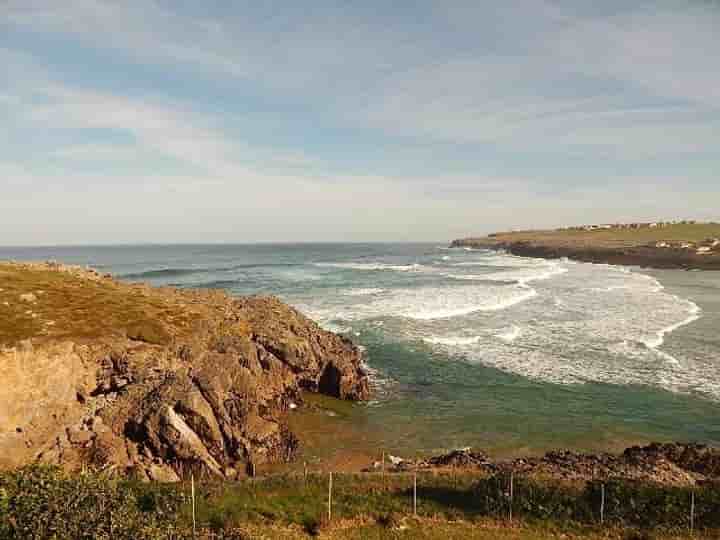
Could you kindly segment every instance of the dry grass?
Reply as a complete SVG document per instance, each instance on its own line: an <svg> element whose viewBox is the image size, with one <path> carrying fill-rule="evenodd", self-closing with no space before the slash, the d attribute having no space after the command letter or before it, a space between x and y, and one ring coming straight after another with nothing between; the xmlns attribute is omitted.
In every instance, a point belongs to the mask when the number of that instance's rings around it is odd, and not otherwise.
<svg viewBox="0 0 720 540"><path fill-rule="evenodd" d="M312 538L331 540L474 540L530 540L551 539L572 540L580 538L594 540L625 539L639 540L643 539L668 540L693 538L698 539L719 538L709 533L692 534L686 533L655 533L617 528L600 529L596 528L578 528L558 527L551 524L517 522L511 523L487 519L475 521L449 521L444 519L422 518L405 518L391 524L380 523L366 520L343 520L324 527L315 534L311 534L297 526L285 526L273 524L257 525L248 524L229 532L228 538L234 532L239 538L277 540L301 540Z"/></svg>
<svg viewBox="0 0 720 540"><path fill-rule="evenodd" d="M70 339L76 342L88 342L104 337L125 335L152 343L163 344L169 339L168 328L178 331L189 327L193 319L192 312L185 306L171 300L171 296L166 296L142 286L123 285L110 280L90 280L74 275L38 267L32 268L10 265L0 265L0 346L11 347L23 340L32 338L38 342L53 339ZM35 300L22 300L21 295L34 294Z"/></svg>
<svg viewBox="0 0 720 540"><path fill-rule="evenodd" d="M661 241L674 242L700 242L709 238L720 238L720 224L714 223L703 223L699 224L680 224L655 228L645 227L638 229L616 229L589 231L579 230L549 230L508 232L498 233L486 240L501 242L529 242L538 243L550 246L587 246L613 248L639 246Z"/></svg>

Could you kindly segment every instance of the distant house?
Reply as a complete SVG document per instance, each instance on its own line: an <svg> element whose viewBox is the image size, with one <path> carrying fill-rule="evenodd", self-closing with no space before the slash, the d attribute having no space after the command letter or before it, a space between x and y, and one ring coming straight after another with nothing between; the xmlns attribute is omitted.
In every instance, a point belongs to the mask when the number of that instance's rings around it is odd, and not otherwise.
<svg viewBox="0 0 720 540"><path fill-rule="evenodd" d="M679 246L683 249L691 249L694 247L693 244L686 242L682 242Z"/></svg>
<svg viewBox="0 0 720 540"><path fill-rule="evenodd" d="M697 249L697 253L700 254L708 254L712 252L712 247L708 246L702 246Z"/></svg>
<svg viewBox="0 0 720 540"><path fill-rule="evenodd" d="M661 241L656 243L655 247L660 248L666 248L670 247L668 243L664 241Z"/></svg>

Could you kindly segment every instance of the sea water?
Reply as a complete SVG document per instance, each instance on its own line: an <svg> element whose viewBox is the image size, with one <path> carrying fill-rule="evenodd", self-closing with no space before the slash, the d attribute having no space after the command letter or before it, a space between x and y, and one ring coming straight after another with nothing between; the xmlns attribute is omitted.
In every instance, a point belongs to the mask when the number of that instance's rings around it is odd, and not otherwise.
<svg viewBox="0 0 720 540"><path fill-rule="evenodd" d="M374 391L371 403L353 409L355 426L372 434L373 443L398 452L435 452L457 447L478 446L499 454L519 454L559 447L591 450L616 448L652 440L690 440L720 444L720 272L661 271L518 257L493 251L453 249L433 244L276 244L256 245L146 246L0 249L0 259L48 259L93 266L128 281L145 281L155 285L220 288L236 295L273 293L330 330L345 334L363 348Z"/></svg>

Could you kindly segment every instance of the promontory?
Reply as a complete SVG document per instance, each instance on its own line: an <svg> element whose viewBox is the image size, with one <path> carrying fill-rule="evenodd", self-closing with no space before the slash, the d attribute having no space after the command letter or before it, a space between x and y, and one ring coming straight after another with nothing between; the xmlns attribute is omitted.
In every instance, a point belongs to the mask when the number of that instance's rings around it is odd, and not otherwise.
<svg viewBox="0 0 720 540"><path fill-rule="evenodd" d="M660 222L588 225L547 230L512 231L454 240L450 247L503 250L514 255L547 258L566 258L587 262L658 268L674 268L720 270L720 223L699 223L691 221Z"/></svg>
<svg viewBox="0 0 720 540"><path fill-rule="evenodd" d="M162 288L120 282L92 270L58 264L0 263L0 468L10 468L37 461L57 464L72 470L88 465L131 473L148 480L173 481L192 469L225 479L244 475L259 465L290 460L298 448L298 439L287 426L286 415L302 401L302 391L317 392L342 399L365 400L370 392L359 349L344 338L324 330L297 311L273 297L232 297L221 291Z"/></svg>

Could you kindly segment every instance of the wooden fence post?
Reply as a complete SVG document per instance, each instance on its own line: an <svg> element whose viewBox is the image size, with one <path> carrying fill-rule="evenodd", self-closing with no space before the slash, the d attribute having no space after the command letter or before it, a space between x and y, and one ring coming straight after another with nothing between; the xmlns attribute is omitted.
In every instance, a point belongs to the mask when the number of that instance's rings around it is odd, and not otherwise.
<svg viewBox="0 0 720 540"><path fill-rule="evenodd" d="M600 521L602 525L604 522L605 496L605 487L603 482L601 485L601 495L600 516Z"/></svg>
<svg viewBox="0 0 720 540"><path fill-rule="evenodd" d="M691 491L690 519L690 532L692 533L694 528L694 524L695 502L695 491L693 488Z"/></svg>
<svg viewBox="0 0 720 540"><path fill-rule="evenodd" d="M332 471L329 472L328 496L328 521L330 522L332 519L332 494L333 478Z"/></svg>
<svg viewBox="0 0 720 540"><path fill-rule="evenodd" d="M308 472L307 465L307 461L304 461L303 465L303 469L304 487L308 486L307 485L307 480Z"/></svg>
<svg viewBox="0 0 720 540"><path fill-rule="evenodd" d="M413 514L416 518L417 516L417 467L416 467L414 472L413 479Z"/></svg>
<svg viewBox="0 0 720 540"><path fill-rule="evenodd" d="M510 476L509 499L509 520L512 521L513 517L513 510L514 488L514 473L515 472L511 471Z"/></svg>
<svg viewBox="0 0 720 540"><path fill-rule="evenodd" d="M195 490L194 477L194 473L191 473L191 493L192 515L192 523L193 529L192 538L195 539L196 537L196 507Z"/></svg>
<svg viewBox="0 0 720 540"><path fill-rule="evenodd" d="M386 458L384 450L382 453L381 466L381 474L383 489L386 487L385 476L385 464Z"/></svg>

